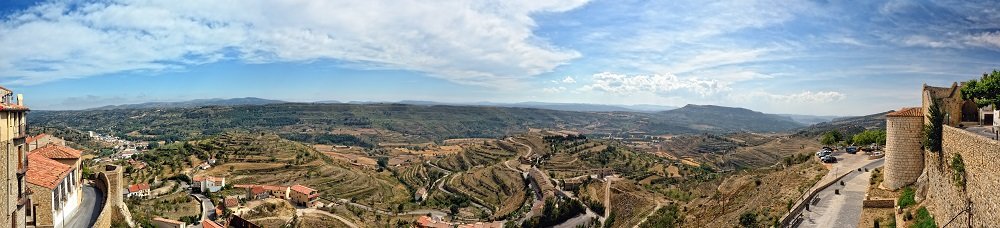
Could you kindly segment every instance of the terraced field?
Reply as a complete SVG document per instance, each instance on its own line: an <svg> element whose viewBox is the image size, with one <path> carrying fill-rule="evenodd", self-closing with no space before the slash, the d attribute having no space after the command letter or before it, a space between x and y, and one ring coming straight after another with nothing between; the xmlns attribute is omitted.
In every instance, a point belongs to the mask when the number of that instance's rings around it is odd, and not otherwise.
<svg viewBox="0 0 1000 228"><path fill-rule="evenodd" d="M615 218L613 224L609 227L632 227L639 224L656 206L656 196L638 186L633 182L628 180L612 182L611 195L611 205L610 209Z"/></svg>
<svg viewBox="0 0 1000 228"><path fill-rule="evenodd" d="M267 135L228 133L215 138L194 143L192 149L199 152L208 153L219 159L220 164L200 174L228 177L227 182L235 184L304 185L309 186L321 192L323 198L330 199L334 198L353 199L357 202L368 205L393 205L407 201L411 198L408 190L388 172L375 172L371 170L354 167L346 162L332 159L303 144L281 139L275 135Z"/></svg>
<svg viewBox="0 0 1000 228"><path fill-rule="evenodd" d="M467 196L489 208L493 208L494 213L490 219L498 219L503 218L520 208L528 197L527 186L520 173L505 168L499 164L482 168L474 169L468 172L458 173L454 178L450 178L446 183L445 187L450 191Z"/></svg>
<svg viewBox="0 0 1000 228"><path fill-rule="evenodd" d="M439 178L446 175L438 169L430 167L424 163L416 163L393 169L394 175L396 178L410 190L411 194L421 188L424 188L429 190L433 189L432 183L433 183Z"/></svg>
<svg viewBox="0 0 1000 228"><path fill-rule="evenodd" d="M517 148L513 145L504 141L491 141L483 144L478 144L465 148L465 150L457 154L446 157L433 162L438 166L451 171L462 171L467 170L473 166L498 164L502 161L515 158L517 154Z"/></svg>

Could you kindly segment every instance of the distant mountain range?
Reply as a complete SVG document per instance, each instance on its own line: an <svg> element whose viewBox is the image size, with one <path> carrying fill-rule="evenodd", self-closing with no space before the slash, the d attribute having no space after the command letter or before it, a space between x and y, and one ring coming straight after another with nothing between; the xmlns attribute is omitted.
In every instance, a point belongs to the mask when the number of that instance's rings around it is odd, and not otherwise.
<svg viewBox="0 0 1000 228"><path fill-rule="evenodd" d="M396 102L383 102L355 101L345 102L348 104L404 104L430 106L439 105L462 106L478 106L544 109L562 111L593 112L655 112L675 109L677 108L672 106L652 105L616 105L569 103L527 102L513 103L476 102L470 103L454 103L427 101L408 100ZM163 108L186 108L210 106L260 105L287 103L294 103L285 101L251 97L245 98L239 98L223 99L219 98L211 99L199 99L187 101L171 102L151 102L135 104L112 105L89 109L91 110L130 109ZM326 104L334 104L345 103L335 100L324 100L311 103Z"/></svg>
<svg viewBox="0 0 1000 228"><path fill-rule="evenodd" d="M140 109L163 108L189 108L211 106L225 106L248 105L262 105L283 103L287 103L286 101L265 99L253 97L246 97L244 98L240 98L222 99L218 98L212 99L198 99L186 101L174 102L151 102L135 104L112 105L89 109L90 110L101 110L124 109Z"/></svg>
<svg viewBox="0 0 1000 228"><path fill-rule="evenodd" d="M846 118L843 116L819 116L811 115L789 114L778 114L776 115L784 116L788 117L797 122L808 125L818 124L819 123L832 121L839 118Z"/></svg>

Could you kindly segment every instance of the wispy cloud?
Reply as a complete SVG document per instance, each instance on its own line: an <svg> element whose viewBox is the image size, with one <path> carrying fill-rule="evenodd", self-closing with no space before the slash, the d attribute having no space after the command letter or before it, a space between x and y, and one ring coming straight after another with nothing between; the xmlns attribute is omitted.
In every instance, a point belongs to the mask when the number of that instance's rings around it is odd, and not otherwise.
<svg viewBox="0 0 1000 228"><path fill-rule="evenodd" d="M16 83L35 83L66 78L75 78L129 71L159 71L227 60L236 60L250 63L303 62L331 59L380 67L417 71L459 83L489 85L495 82L514 81L546 72L581 56L578 52L553 45L537 38L532 30L537 25L529 15L544 12L562 12L586 4L583 0L554 1L439 2L434 5L404 1L176 1L167 2L122 0L78 3L55 2L45 3L7 16L0 27L0 76Z"/></svg>
<svg viewBox="0 0 1000 228"><path fill-rule="evenodd" d="M580 91L595 91L623 95L627 95L643 93L662 94L666 94L677 91L684 91L704 96L713 95L730 89L727 84L714 80L704 80L696 78L680 78L674 75L670 74L636 75L630 75L607 72L604 72L592 75L593 83L580 87Z"/></svg>

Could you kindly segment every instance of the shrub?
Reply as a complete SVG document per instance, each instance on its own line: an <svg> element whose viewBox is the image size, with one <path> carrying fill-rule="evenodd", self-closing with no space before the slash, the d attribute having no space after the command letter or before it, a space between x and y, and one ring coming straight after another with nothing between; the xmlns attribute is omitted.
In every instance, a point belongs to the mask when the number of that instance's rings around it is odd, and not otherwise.
<svg viewBox="0 0 1000 228"><path fill-rule="evenodd" d="M930 214L926 207L920 207L917 211L916 220L912 226L912 227L923 228L935 228L937 227L936 223L933 218Z"/></svg>
<svg viewBox="0 0 1000 228"><path fill-rule="evenodd" d="M932 152L940 152L942 144L942 132L943 128L942 125L944 121L944 116L938 104L938 100L934 99L931 103L928 112L930 123L924 127L924 131L923 133L925 137L923 144L926 149Z"/></svg>
<svg viewBox="0 0 1000 228"><path fill-rule="evenodd" d="M753 212L744 212L739 218L739 223L741 227L757 227L757 214Z"/></svg>
<svg viewBox="0 0 1000 228"><path fill-rule="evenodd" d="M901 208L905 208L911 205L917 204L916 203L914 198L915 196L915 191L912 187L907 187L902 190L903 191L898 200L898 204Z"/></svg>
<svg viewBox="0 0 1000 228"><path fill-rule="evenodd" d="M965 172L964 163L961 155L955 154L952 159L951 164L951 168L953 172L953 178L955 186L964 187L966 181L965 176Z"/></svg>

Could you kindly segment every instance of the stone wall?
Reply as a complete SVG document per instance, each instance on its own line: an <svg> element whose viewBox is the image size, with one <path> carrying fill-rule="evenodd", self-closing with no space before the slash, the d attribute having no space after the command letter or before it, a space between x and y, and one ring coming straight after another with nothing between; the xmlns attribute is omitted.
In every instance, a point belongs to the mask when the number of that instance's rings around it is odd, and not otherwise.
<svg viewBox="0 0 1000 228"><path fill-rule="evenodd" d="M923 168L924 153L921 147L923 123L923 117L917 116L889 116L887 119L887 140L885 150L885 178L883 184L884 187L895 190L915 182L922 172Z"/></svg>
<svg viewBox="0 0 1000 228"><path fill-rule="evenodd" d="M34 193L31 196L32 204L37 205L34 212L35 214L35 218L36 226L41 227L50 227L54 226L53 222L52 199L52 189L50 189L29 183L27 187Z"/></svg>
<svg viewBox="0 0 1000 228"><path fill-rule="evenodd" d="M794 227L797 222L801 222L800 217L802 210L804 210L807 204L812 201L819 192L824 189L838 182L846 176L854 171L853 170L845 173L830 181L816 187L811 188L808 193L803 196L780 220L780 227Z"/></svg>
<svg viewBox="0 0 1000 228"><path fill-rule="evenodd" d="M894 208L896 204L894 199L872 199L870 200L864 200L862 206L863 204L863 208Z"/></svg>
<svg viewBox="0 0 1000 228"><path fill-rule="evenodd" d="M990 227L1000 224L1000 202L997 198L1000 187L1000 162L997 158L1000 154L1000 141L990 139L953 127L945 126L943 130L943 140L942 151L940 156L935 153L928 153L925 169L927 181L927 198L931 203L929 208L939 226L958 227ZM954 173L950 166L954 154L961 154L966 172L966 184L964 188L956 185L952 177ZM971 208L968 213L964 212L967 208Z"/></svg>
<svg viewBox="0 0 1000 228"><path fill-rule="evenodd" d="M111 165L107 165L103 171L97 174L95 182L95 186L98 190L103 192L106 198L105 205L93 227L105 228L110 227L114 221L123 221L131 227L135 227L134 223L128 210L127 206L123 201L122 188L122 167Z"/></svg>

